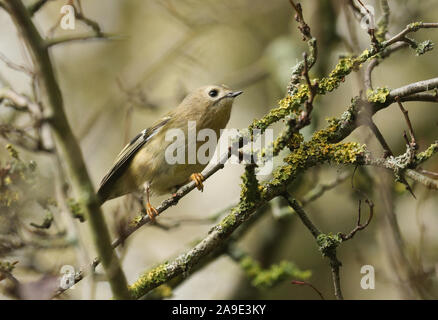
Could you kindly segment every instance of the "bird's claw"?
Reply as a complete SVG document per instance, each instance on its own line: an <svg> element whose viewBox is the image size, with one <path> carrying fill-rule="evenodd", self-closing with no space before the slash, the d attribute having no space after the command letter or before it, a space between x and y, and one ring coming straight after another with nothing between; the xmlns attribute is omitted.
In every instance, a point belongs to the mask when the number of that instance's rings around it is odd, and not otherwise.
<svg viewBox="0 0 438 320"><path fill-rule="evenodd" d="M199 190L202 192L204 188L203 181L205 180L204 176L200 173L193 173L190 177L190 179L194 181L197 188Z"/></svg>
<svg viewBox="0 0 438 320"><path fill-rule="evenodd" d="M146 212L149 217L152 223L153 222L155 221L155 217L158 216L158 211L152 206L150 202L147 202L146 205Z"/></svg>

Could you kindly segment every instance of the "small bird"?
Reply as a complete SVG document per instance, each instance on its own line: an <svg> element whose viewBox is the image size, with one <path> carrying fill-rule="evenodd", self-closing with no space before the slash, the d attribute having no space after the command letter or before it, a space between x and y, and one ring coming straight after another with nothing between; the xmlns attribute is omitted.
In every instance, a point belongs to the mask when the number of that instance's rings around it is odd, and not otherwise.
<svg viewBox="0 0 438 320"><path fill-rule="evenodd" d="M189 121L196 121L196 130L211 129L216 133L216 137L220 136L220 130L224 128L229 120L234 98L240 95L243 91L233 91L225 86L209 85L197 89L185 97L183 101L172 111L159 120L151 127L142 131L129 142L118 155L112 167L102 180L97 194L101 204L108 200L136 191L143 187L146 194L146 212L153 222L158 212L150 203L150 195L153 193L158 195L175 192L178 188L192 180L196 182L196 187L202 191L204 178L200 172L204 169L207 163L187 163L189 162L170 164L166 161L165 150L173 141L166 141L166 132L171 129L181 129L186 138L183 147L186 155L194 148L189 148L189 143L193 143L187 137L189 129ZM202 142L196 141L196 153ZM213 154L208 154L210 160Z"/></svg>

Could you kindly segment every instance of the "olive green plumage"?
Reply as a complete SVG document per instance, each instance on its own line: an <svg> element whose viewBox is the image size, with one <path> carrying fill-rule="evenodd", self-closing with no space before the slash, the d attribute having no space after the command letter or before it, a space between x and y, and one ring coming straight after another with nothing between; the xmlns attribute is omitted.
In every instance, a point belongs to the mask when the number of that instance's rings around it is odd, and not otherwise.
<svg viewBox="0 0 438 320"><path fill-rule="evenodd" d="M198 162L190 164L186 162L181 164L169 164L165 157L165 150L174 141L166 141L166 132L171 129L181 129L186 137L184 147L186 156L189 149L189 139L187 139L189 128L189 121L196 121L196 131L209 128L215 131L217 137L219 138L221 129L228 123L234 98L239 95L241 91L235 92L224 86L217 86L211 85L199 88L191 93L182 101L180 105L158 121L154 125L138 134L118 155L113 166L102 181L98 193L101 203L106 201L135 191L145 184L149 185L152 192L158 194L163 194L172 192L177 188L188 182L191 174L201 172L207 164ZM203 142L196 142L196 152Z"/></svg>

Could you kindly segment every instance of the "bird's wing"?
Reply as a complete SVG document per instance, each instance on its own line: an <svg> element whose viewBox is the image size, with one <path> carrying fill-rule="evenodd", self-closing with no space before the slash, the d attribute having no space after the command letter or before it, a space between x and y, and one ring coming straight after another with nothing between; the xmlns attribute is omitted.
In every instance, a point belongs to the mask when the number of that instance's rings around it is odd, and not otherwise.
<svg viewBox="0 0 438 320"><path fill-rule="evenodd" d="M101 181L98 193L103 198L102 201L106 200L108 188L124 173L130 162L139 150L143 146L155 135L159 132L166 123L171 119L167 116L154 126L149 128L142 131L127 144L119 154L116 158L112 168L110 170L104 177Z"/></svg>

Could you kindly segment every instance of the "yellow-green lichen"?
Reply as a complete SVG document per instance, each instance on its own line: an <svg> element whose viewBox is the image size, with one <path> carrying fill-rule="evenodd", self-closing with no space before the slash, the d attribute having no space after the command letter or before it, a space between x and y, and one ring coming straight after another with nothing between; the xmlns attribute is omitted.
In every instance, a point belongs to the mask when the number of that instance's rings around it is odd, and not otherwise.
<svg viewBox="0 0 438 320"><path fill-rule="evenodd" d="M292 151L298 148L304 140L304 139L303 135L298 132L291 132L291 130L286 130L286 132L278 137L274 142L273 145L273 153L274 155L278 155L280 151L287 147Z"/></svg>
<svg viewBox="0 0 438 320"><path fill-rule="evenodd" d="M310 95L310 91L307 84L296 85L291 95L289 94L278 102L278 107L270 111L266 116L259 120L254 120L249 130L260 129L263 131L272 124L294 113L299 114L299 108L303 105ZM357 69L366 61L379 53L379 49L373 48L370 50L365 50L357 57L350 57L342 58L331 72L328 77L315 80L314 82L317 94L325 94L334 90L344 81L345 77L353 71Z"/></svg>
<svg viewBox="0 0 438 320"><path fill-rule="evenodd" d="M317 81L318 85L318 94L324 94L330 92L339 87L340 83L344 81L345 77L351 73L351 72L359 69L361 65L365 62L371 57L377 53L376 51L364 50L360 56L356 57L349 57L341 58L335 68L331 72L328 77L321 79Z"/></svg>
<svg viewBox="0 0 438 320"><path fill-rule="evenodd" d="M140 223L144 217L143 215L139 215L137 216L130 221L129 225L130 227L134 227L138 225L138 223Z"/></svg>
<svg viewBox="0 0 438 320"><path fill-rule="evenodd" d="M224 230L228 230L231 226L235 225L236 221L236 209L233 209L230 214L227 215L219 224L220 227Z"/></svg>
<svg viewBox="0 0 438 320"><path fill-rule="evenodd" d="M11 273L14 269L18 261L11 262L5 261L0 261L0 281L1 281L6 278L6 274L7 274Z"/></svg>
<svg viewBox="0 0 438 320"><path fill-rule="evenodd" d="M342 238L341 238L340 234L333 235L331 234L319 234L316 240L320 250L323 256L330 256L342 242Z"/></svg>
<svg viewBox="0 0 438 320"><path fill-rule="evenodd" d="M427 40L420 43L418 43L415 49L416 50L416 54L417 56L422 55L434 49L434 44L432 41L428 40Z"/></svg>
<svg viewBox="0 0 438 320"><path fill-rule="evenodd" d="M255 171L256 166L252 164L245 166L245 171L242 176L242 180L240 196L240 202L253 203L259 201L260 199L259 183L256 176Z"/></svg>
<svg viewBox="0 0 438 320"><path fill-rule="evenodd" d="M438 152L438 141L429 146L427 149L422 152L418 153L415 157L415 166L417 166L424 162L430 158L436 153Z"/></svg>
<svg viewBox="0 0 438 320"><path fill-rule="evenodd" d="M6 148L11 158L4 166L0 167L1 174L0 179L0 208L9 208L20 205L20 201L24 199L24 190L35 188L36 172L35 174L36 165L34 161L25 162L20 157L19 153L12 144L7 144Z"/></svg>
<svg viewBox="0 0 438 320"><path fill-rule="evenodd" d="M371 90L367 90L366 95L367 93L367 99L369 102L378 103L385 103L386 101L386 99L390 92L390 89L386 88L378 88L373 91Z"/></svg>
<svg viewBox="0 0 438 320"><path fill-rule="evenodd" d="M79 202L72 198L68 198L70 199L67 199L67 205L71 213L74 218L79 219L80 222L84 222L85 220L85 214L82 207Z"/></svg>
<svg viewBox="0 0 438 320"><path fill-rule="evenodd" d="M161 299L165 298L169 298L173 296L173 290L171 286L164 284L163 284L159 286L154 290L154 294L157 298Z"/></svg>
<svg viewBox="0 0 438 320"><path fill-rule="evenodd" d="M300 85L298 91L293 95L288 95L282 99L278 103L278 107L271 110L266 116L259 120L255 120L249 128L251 130L255 129L259 129L263 131L272 124L280 120L293 113L298 111L299 107L307 100L309 94L309 90L307 85Z"/></svg>
<svg viewBox="0 0 438 320"><path fill-rule="evenodd" d="M414 22L407 25L408 29L410 29L412 31L416 31L420 29L423 24L424 23L420 21L418 22Z"/></svg>
<svg viewBox="0 0 438 320"><path fill-rule="evenodd" d="M245 166L245 171L242 176L242 180L239 204L219 223L218 227L225 231L230 230L235 226L237 217L241 212L250 212L252 208L255 208L261 200L261 193L263 190L259 184L255 172L256 165L250 164Z"/></svg>
<svg viewBox="0 0 438 320"><path fill-rule="evenodd" d="M251 258L251 257L247 255L241 259L240 264L245 273L251 280L251 284L256 287L261 288L270 288L274 286L280 282L290 278L308 279L311 275L311 270L301 270L293 263L289 261L282 261L278 264L273 264L267 269L263 269L258 262Z"/></svg>
<svg viewBox="0 0 438 320"><path fill-rule="evenodd" d="M284 159L285 165L277 169L273 174L273 178L270 182L270 186L278 186L286 184L295 178L297 174L313 166L327 162L335 162L338 164L355 164L365 151L365 146L354 142L347 142L331 143L327 142L332 135L336 133L341 123L335 119L331 119L328 128L317 131L309 141L303 143L296 149L292 152Z"/></svg>
<svg viewBox="0 0 438 320"><path fill-rule="evenodd" d="M7 144L6 147L7 151L8 151L10 156L15 159L18 160L20 160L18 151L10 144Z"/></svg>
<svg viewBox="0 0 438 320"><path fill-rule="evenodd" d="M139 278L136 282L129 286L129 290L131 294L134 299L139 299L143 295L142 293L147 291L147 289L151 289L156 287L164 283L167 279L168 272L167 270L168 264L164 263L146 272L141 276Z"/></svg>
<svg viewBox="0 0 438 320"><path fill-rule="evenodd" d="M31 222L30 225L36 228L43 229L49 229L51 226L54 219L52 212L51 212L47 210L43 222L40 224L38 224Z"/></svg>
<svg viewBox="0 0 438 320"><path fill-rule="evenodd" d="M18 262L18 261L11 262L5 261L0 261L0 271L8 272L12 272Z"/></svg>

